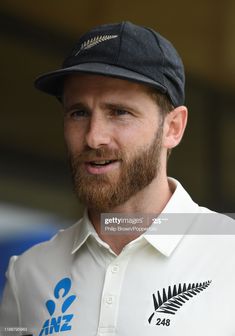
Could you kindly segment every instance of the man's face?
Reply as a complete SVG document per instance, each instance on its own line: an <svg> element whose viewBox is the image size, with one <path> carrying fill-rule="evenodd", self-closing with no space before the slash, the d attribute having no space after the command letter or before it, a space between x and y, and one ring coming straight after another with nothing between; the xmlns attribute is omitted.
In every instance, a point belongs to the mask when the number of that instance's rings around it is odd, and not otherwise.
<svg viewBox="0 0 235 336"><path fill-rule="evenodd" d="M63 100L65 111L64 123L65 139L67 146L74 184L74 188L78 197L87 207L100 211L108 211L119 205L123 204L140 191L147 187L157 177L162 159L161 143L162 137L162 122L158 107L148 92L147 88L143 85L124 80L101 76L82 74L69 77L65 83Z"/></svg>

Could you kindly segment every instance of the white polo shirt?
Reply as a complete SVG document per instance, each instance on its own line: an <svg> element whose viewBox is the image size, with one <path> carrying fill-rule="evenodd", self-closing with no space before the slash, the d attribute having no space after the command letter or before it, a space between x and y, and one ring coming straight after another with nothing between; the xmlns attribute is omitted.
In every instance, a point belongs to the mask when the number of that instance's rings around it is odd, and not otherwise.
<svg viewBox="0 0 235 336"><path fill-rule="evenodd" d="M185 335L230 336L235 335L234 303L235 299L235 237L230 235L142 235L125 246L121 253L117 256L106 243L99 238L86 215L73 226L57 234L53 239L32 248L19 257L12 257L7 274L8 281L5 289L1 311L1 326L10 327L22 327L32 331L33 335L42 336L46 335L71 336L150 336ZM176 183L176 189L163 212L169 213L200 213L209 211L195 204L180 184L172 178L171 183Z"/></svg>

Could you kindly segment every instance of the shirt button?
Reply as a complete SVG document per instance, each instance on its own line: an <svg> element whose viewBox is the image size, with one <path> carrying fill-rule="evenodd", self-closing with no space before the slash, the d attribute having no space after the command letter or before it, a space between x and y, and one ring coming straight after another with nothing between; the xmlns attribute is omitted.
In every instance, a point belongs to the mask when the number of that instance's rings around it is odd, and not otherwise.
<svg viewBox="0 0 235 336"><path fill-rule="evenodd" d="M112 304L113 302L113 297L111 296L107 296L105 300L107 302L105 303Z"/></svg>
<svg viewBox="0 0 235 336"><path fill-rule="evenodd" d="M119 270L119 266L118 265L114 265L111 269L112 273L117 273Z"/></svg>

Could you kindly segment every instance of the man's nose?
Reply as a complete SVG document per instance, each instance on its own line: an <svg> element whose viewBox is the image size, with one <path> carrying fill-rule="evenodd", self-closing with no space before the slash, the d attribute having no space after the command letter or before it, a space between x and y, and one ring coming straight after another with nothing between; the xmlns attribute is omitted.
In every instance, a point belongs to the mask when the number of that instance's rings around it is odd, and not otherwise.
<svg viewBox="0 0 235 336"><path fill-rule="evenodd" d="M88 128L86 135L86 144L91 148L95 148L93 149L99 148L110 143L111 139L110 128L110 126L108 122L104 116L100 116L94 115L90 117Z"/></svg>

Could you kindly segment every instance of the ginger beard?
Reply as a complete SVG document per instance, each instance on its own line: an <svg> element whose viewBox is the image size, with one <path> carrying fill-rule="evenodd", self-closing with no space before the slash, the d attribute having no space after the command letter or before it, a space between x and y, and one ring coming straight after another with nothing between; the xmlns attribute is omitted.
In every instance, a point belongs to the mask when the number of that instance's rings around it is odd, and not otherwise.
<svg viewBox="0 0 235 336"><path fill-rule="evenodd" d="M160 163L160 158L162 139L162 127L159 127L154 139L150 145L140 148L133 153L132 150L130 155L118 150L112 150L106 146L99 149L93 149L87 148L80 154L73 153L69 150L69 159L73 181L74 190L79 200L89 208L101 212L107 212L115 207L124 203L135 194L149 185L158 174ZM120 167L106 174L93 175L86 172L83 165L85 161L91 161L95 158L103 159L101 158L114 158L120 161Z"/></svg>

